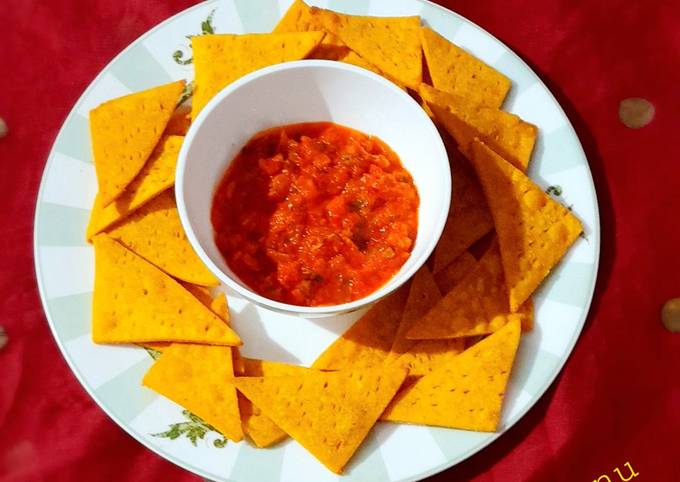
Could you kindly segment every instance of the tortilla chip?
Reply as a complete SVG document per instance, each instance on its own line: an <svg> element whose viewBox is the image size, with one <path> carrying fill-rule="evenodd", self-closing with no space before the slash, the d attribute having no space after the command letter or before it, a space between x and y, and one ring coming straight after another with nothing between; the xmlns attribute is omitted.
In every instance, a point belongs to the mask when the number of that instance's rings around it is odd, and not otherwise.
<svg viewBox="0 0 680 482"><path fill-rule="evenodd" d="M235 379L236 388L249 399L279 426L333 472L341 473L343 468L353 455L401 385L407 373L406 369L395 367L377 367L334 372L326 372L310 369L301 374L277 377L248 377Z"/></svg>
<svg viewBox="0 0 680 482"><path fill-rule="evenodd" d="M419 340L405 353L394 362L409 369L409 379L426 375L437 369L441 366L449 363L465 349L465 339L461 338L455 339L427 340Z"/></svg>
<svg viewBox="0 0 680 482"><path fill-rule="evenodd" d="M167 348L145 375L142 384L179 404L211 425L230 440L237 442L243 439L236 388L227 381L234 378L231 348L223 346L199 345L176 343Z"/></svg>
<svg viewBox="0 0 680 482"><path fill-rule="evenodd" d="M428 68L434 88L460 96L475 104L482 105L493 108L500 108L511 86L511 81L502 74L441 36L429 28L423 26L421 33L423 49Z"/></svg>
<svg viewBox="0 0 680 482"><path fill-rule="evenodd" d="M537 135L537 130L536 126L523 121L518 116L496 109L475 105L467 102L461 97L439 91L429 86L422 84L419 90L421 96L427 103L435 117L453 137L456 141L459 149L468 159L472 157L472 142L477 137L520 169L526 171L535 143Z"/></svg>
<svg viewBox="0 0 680 482"><path fill-rule="evenodd" d="M400 357L411 349L418 342L405 338L406 334L413 324L416 321L426 314L441 298L441 294L430 271L424 264L413 277L410 284L409 293L398 328L391 347L390 351L384 363L390 363Z"/></svg>
<svg viewBox="0 0 680 482"><path fill-rule="evenodd" d="M482 142L476 141L473 146L473 154L474 164L485 192L495 223L509 296L511 310L516 311L528 299L583 231L580 221L566 208L554 200L524 174L502 158Z"/></svg>
<svg viewBox="0 0 680 482"><path fill-rule="evenodd" d="M450 363L443 365L398 394L385 411L381 419L396 422L421 424L461 429L491 432L496 431L500 421L503 399L520 338L520 320L515 320L498 331L456 357Z"/></svg>
<svg viewBox="0 0 680 482"><path fill-rule="evenodd" d="M301 33L257 34L237 35L233 34L201 35L192 37L192 43L195 74L195 86L192 104L192 118L194 119L211 98L227 85L249 73L264 67L289 61L304 59L321 41L325 34L321 32L303 32Z"/></svg>
<svg viewBox="0 0 680 482"><path fill-rule="evenodd" d="M313 24L311 9L307 4L300 0L295 0L291 5L272 31L272 33L280 33L303 32L319 29L317 25Z"/></svg>
<svg viewBox="0 0 680 482"><path fill-rule="evenodd" d="M95 343L138 343L160 341L169 341L193 343L207 343L219 345L240 345L241 341L237 334L222 320L171 277L106 235L99 235L94 238L95 254L95 280L93 306L92 336Z"/></svg>
<svg viewBox="0 0 680 482"><path fill-rule="evenodd" d="M282 430L267 416L249 400L239 393L239 406L241 411L242 423L244 432L253 442L258 447L263 448L271 446L287 438L287 434ZM310 369L304 367L269 361L244 358L240 358L238 375L252 377L271 377L295 375L301 375Z"/></svg>
<svg viewBox="0 0 680 482"><path fill-rule="evenodd" d="M174 135L185 136L191 124L191 116L190 118L191 106L183 104L177 108L171 117L164 131L164 135Z"/></svg>
<svg viewBox="0 0 680 482"><path fill-rule="evenodd" d="M434 263L433 272L436 274L447 266L473 244L493 229L493 219L487 205L485 197L473 171L460 158L450 155L452 164L452 195L450 212L442 234L434 252Z"/></svg>
<svg viewBox="0 0 680 482"><path fill-rule="evenodd" d="M184 81L175 82L111 100L100 105L90 112L90 130L94 162L98 184L100 202L106 207L121 195L141 170L154 150L174 110L184 86Z"/></svg>
<svg viewBox="0 0 680 482"><path fill-rule="evenodd" d="M226 297L224 293L220 293L213 299L209 290L202 286L195 285L188 283L179 283L192 294L203 304L212 310L215 314L228 323L229 319L228 306ZM144 342L142 343L138 343L139 346L157 351L163 353L165 349L173 344L169 342ZM232 349L236 349L234 346Z"/></svg>
<svg viewBox="0 0 680 482"><path fill-rule="evenodd" d="M327 33L321 43L315 48L309 56L311 59L334 60L341 60L348 55L351 51L339 38L332 34Z"/></svg>
<svg viewBox="0 0 680 482"><path fill-rule="evenodd" d="M167 190L135 212L122 223L110 230L108 234L129 249L161 269L168 274L183 281L204 286L217 286L220 282L205 266L193 249L188 240L180 221L173 192Z"/></svg>
<svg viewBox="0 0 680 482"><path fill-rule="evenodd" d="M418 33L420 28L420 20L418 16L404 17L375 17L347 15L312 7L311 12L313 22L340 38L340 40L361 57L398 82L409 87L416 88L422 82L422 54L420 37Z"/></svg>
<svg viewBox="0 0 680 482"><path fill-rule="evenodd" d="M362 57L355 52L350 50L346 55L339 59L339 61L357 66L373 72L389 80L399 87L403 90L407 89L406 88L403 83L386 74Z"/></svg>
<svg viewBox="0 0 680 482"><path fill-rule="evenodd" d="M532 303L525 304L518 313L510 312L498 244L495 242L474 268L461 282L442 298L440 302L425 315L414 323L406 336L411 339L432 339L455 338L493 333L514 319L521 321L525 318L534 316Z"/></svg>
<svg viewBox="0 0 680 482"><path fill-rule="evenodd" d="M229 324L230 316L228 306L228 302L225 293L218 293L213 299L209 306L211 310L223 320Z"/></svg>
<svg viewBox="0 0 680 482"><path fill-rule="evenodd" d="M313 364L312 368L323 370L338 370L351 367L362 367L382 364L390 352L403 313L410 287L406 284L374 305L341 336L322 353Z"/></svg>
<svg viewBox="0 0 680 482"><path fill-rule="evenodd" d="M477 262L475 258L469 251L465 251L447 266L434 275L435 282L439 288L440 292L445 294L452 290L475 266Z"/></svg>
<svg viewBox="0 0 680 482"><path fill-rule="evenodd" d="M180 136L167 136L161 140L147 163L137 177L127 188L124 194L114 202L104 207L101 198L97 195L90 217L86 236L89 241L95 235L105 230L116 222L121 220L135 211L164 191L174 186L174 181L177 158L184 138Z"/></svg>
<svg viewBox="0 0 680 482"><path fill-rule="evenodd" d="M213 297L210 290L206 287L186 282L179 280L180 284L199 300L205 307L211 308L211 304L213 303Z"/></svg>

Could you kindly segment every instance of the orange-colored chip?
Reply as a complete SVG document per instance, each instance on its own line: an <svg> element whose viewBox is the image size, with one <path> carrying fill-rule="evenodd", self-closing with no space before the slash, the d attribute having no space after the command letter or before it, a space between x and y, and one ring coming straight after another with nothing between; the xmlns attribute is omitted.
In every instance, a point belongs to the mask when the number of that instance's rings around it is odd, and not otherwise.
<svg viewBox="0 0 680 482"><path fill-rule="evenodd" d="M186 282L206 286L217 286L220 282L205 266L193 249L188 240L180 221L173 192L168 190L145 205L108 232L111 237L117 240L126 247L172 276Z"/></svg>
<svg viewBox="0 0 680 482"><path fill-rule="evenodd" d="M511 86L510 80L505 76L483 62L452 43L429 28L423 26L421 30L423 50L432 82L437 89L457 95L466 99L475 104L496 108L500 108Z"/></svg>
<svg viewBox="0 0 680 482"><path fill-rule="evenodd" d="M122 196L108 206L104 206L99 194L95 200L87 229L86 237L89 241L95 235L105 230L115 223L123 219L166 190L174 185L176 162L184 138L180 136L167 136L160 141L151 157L137 177L127 188Z"/></svg>
<svg viewBox="0 0 680 482"><path fill-rule="evenodd" d="M403 367L378 367L328 372L310 369L301 374L276 377L244 377L235 379L236 387L282 429L297 441L334 473L340 473L361 444L376 421L401 385L408 372Z"/></svg>
<svg viewBox="0 0 680 482"><path fill-rule="evenodd" d="M473 255L468 251L465 251L448 265L434 275L435 281L440 290L441 293L445 294L452 290L475 266L477 261Z"/></svg>
<svg viewBox="0 0 680 482"><path fill-rule="evenodd" d="M473 146L473 155L474 163L492 213L498 237L511 310L516 312L541 283L583 231L580 221L566 208L554 200L522 172L513 166L480 141L476 141Z"/></svg>
<svg viewBox="0 0 680 482"><path fill-rule="evenodd" d="M286 433L248 399L239 393L239 406L241 411L242 423L244 432L253 442L257 447L264 448L274 445L287 437ZM272 377L296 375L300 375L309 369L304 367L269 361L244 358L240 358L238 375L250 377Z"/></svg>
<svg viewBox="0 0 680 482"><path fill-rule="evenodd" d="M418 16L404 17L376 17L347 15L312 7L311 12L313 25L320 25L327 31L337 36L346 45L369 63L403 85L415 88L422 82L422 56L421 43L419 35L420 21Z"/></svg>
<svg viewBox="0 0 680 482"><path fill-rule="evenodd" d="M481 341L449 362L423 377L399 393L385 411L381 419L396 422L422 424L469 430L493 432L498 428L505 391L520 339L520 320L514 320L492 335Z"/></svg>
<svg viewBox="0 0 680 482"><path fill-rule="evenodd" d="M313 364L312 368L324 370L339 370L343 368L369 366L382 364L390 352L403 313L410 287L406 284L371 307L368 312L356 322L341 336L322 353Z"/></svg>
<svg viewBox="0 0 680 482"><path fill-rule="evenodd" d="M192 103L192 118L194 119L211 98L223 88L244 75L267 66L306 58L322 40L325 34L321 32L302 32L296 33L258 34L237 35L233 34L201 35L192 37L192 44L195 74L195 85Z"/></svg>
<svg viewBox="0 0 680 482"><path fill-rule="evenodd" d="M406 337L413 339L432 339L455 338L493 333L515 318L520 321L533 317L533 306L530 302L526 304L516 313L510 311L498 246L495 242L470 273L424 316L414 323Z"/></svg>
<svg viewBox="0 0 680 482"><path fill-rule="evenodd" d="M405 338L406 334L414 323L428 312L441 298L441 294L430 271L424 264L415 275L411 281L408 297L403 312L402 316L389 353L385 362L390 363L408 352L418 341Z"/></svg>
<svg viewBox="0 0 680 482"><path fill-rule="evenodd" d="M536 126L523 121L516 115L493 108L476 105L459 96L440 91L422 83L419 92L422 98L427 104L436 118L456 141L459 149L466 157L471 158L472 154L472 144L475 138L479 138L521 170L526 171L535 143L537 135L537 130Z"/></svg>
<svg viewBox="0 0 680 482"><path fill-rule="evenodd" d="M237 334L222 320L171 277L106 235L99 235L94 238L95 254L95 280L93 304L92 336L95 343L137 343L161 341L169 341L223 345L239 345L241 341Z"/></svg>
<svg viewBox="0 0 680 482"><path fill-rule="evenodd" d="M99 198L102 205L106 206L122 195L126 188L140 172L146 163L162 135L174 110L184 86L184 81L175 82L111 100L100 105L90 112L90 131L94 162L99 188Z"/></svg>
<svg viewBox="0 0 680 482"><path fill-rule="evenodd" d="M199 345L176 343L164 350L161 356L148 371L143 380L143 385L174 401L205 421L231 440L237 442L243 439L236 389L229 381L234 377L231 348L223 346Z"/></svg>
<svg viewBox="0 0 680 482"><path fill-rule="evenodd" d="M434 253L434 265L433 272L436 274L447 266L473 244L493 229L493 220L490 213L482 190L473 171L458 157L452 155L452 191L451 209L443 232Z"/></svg>

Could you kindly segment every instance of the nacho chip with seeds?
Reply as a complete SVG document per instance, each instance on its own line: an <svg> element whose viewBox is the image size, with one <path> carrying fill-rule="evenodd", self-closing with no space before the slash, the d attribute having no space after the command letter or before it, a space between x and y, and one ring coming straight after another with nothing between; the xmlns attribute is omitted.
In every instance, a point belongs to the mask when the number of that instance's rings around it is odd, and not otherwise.
<svg viewBox="0 0 680 482"><path fill-rule="evenodd" d="M153 265L124 247L116 241L105 235L94 237L95 255L95 281L93 303L92 334L94 343L137 343L161 341L170 341L192 343L206 343L218 345L239 345L242 341L229 326L176 281Z"/></svg>
<svg viewBox="0 0 680 482"><path fill-rule="evenodd" d="M246 377L234 379L237 389L249 399L279 426L333 472L340 473L363 441L406 377L407 370L397 367L386 368L382 367L351 369L335 372L326 372L310 369L300 374L276 377Z"/></svg>
<svg viewBox="0 0 680 482"><path fill-rule="evenodd" d="M318 357L311 368L326 370L338 370L350 367L361 367L382 364L390 352L403 312L409 292L409 285L405 284L397 290L374 305L356 322Z"/></svg>
<svg viewBox="0 0 680 482"><path fill-rule="evenodd" d="M218 316L227 323L229 322L229 316L227 300L224 293L219 293L216 297L212 297L209 290L202 286L195 285L188 283L181 283L183 287L187 289L191 293L202 303L213 311ZM142 342L137 345L163 353L165 349L173 344L169 342ZM232 349L236 349L234 346Z"/></svg>
<svg viewBox="0 0 680 482"><path fill-rule="evenodd" d="M430 271L424 264L414 276L411 281L408 297L403 312L402 316L389 353L386 359L385 363L391 363L409 351L418 342L405 338L406 334L413 324L416 321L426 314L441 298L441 294Z"/></svg>
<svg viewBox="0 0 680 482"><path fill-rule="evenodd" d="M306 58L321 41L325 34L321 32L301 32L299 33L255 34L238 35L234 34L202 35L192 37L192 44L195 74L195 86L192 104L192 118L194 119L211 98L223 88L243 76L256 70L272 65Z"/></svg>
<svg viewBox="0 0 680 482"><path fill-rule="evenodd" d="M522 172L510 164L482 142L476 141L473 146L473 154L474 164L491 210L496 228L511 311L517 311L541 283L583 231L580 221L566 208L554 200Z"/></svg>
<svg viewBox="0 0 680 482"><path fill-rule="evenodd" d="M415 88L422 82L422 56L421 43L419 35L420 21L418 16L404 17L376 17L348 15L311 7L312 21L338 37L346 45L369 63L403 85Z"/></svg>
<svg viewBox="0 0 680 482"><path fill-rule="evenodd" d="M91 111L89 117L93 156L99 189L98 196L102 205L107 206L124 193L125 189L141 171L158 143L174 110L184 87L184 80L171 83L128 95L103 103Z"/></svg>
<svg viewBox="0 0 680 482"><path fill-rule="evenodd" d="M176 343L164 350L161 356L144 376L143 385L172 400L196 415L215 428L230 440L237 442L243 439L236 389L233 384L226 382L234 377L231 348L224 346L200 345Z"/></svg>
<svg viewBox="0 0 680 482"><path fill-rule="evenodd" d="M134 252L172 276L186 282L204 286L217 286L220 282L205 266L193 249L188 240L180 221L173 192L168 190L156 197L107 233L112 237L117 240L127 248Z"/></svg>
<svg viewBox="0 0 680 482"><path fill-rule="evenodd" d="M516 319L521 322L526 318L533 318L533 306L529 300L516 314L510 311L498 244L494 243L476 265L474 269L435 306L424 316L415 322L406 336L411 339L433 339L456 338L493 333L509 322Z"/></svg>
<svg viewBox="0 0 680 482"><path fill-rule="evenodd" d="M115 223L123 219L166 190L173 186L177 159L184 137L178 136L167 136L161 140L147 163L137 177L127 188L124 194L108 206L104 206L99 194L95 200L87 229L86 237L89 241L95 235L105 230Z"/></svg>
<svg viewBox="0 0 680 482"><path fill-rule="evenodd" d="M456 141L459 149L468 159L472 157L472 144L475 138L479 138L521 170L526 171L535 143L537 135L537 130L536 126L523 121L516 115L496 109L473 104L458 96L437 90L432 87L422 84L419 90L421 97L425 101L436 118Z"/></svg>
<svg viewBox="0 0 680 482"><path fill-rule="evenodd" d="M455 156L450 156L452 165L452 192L451 209L442 234L434 252L434 264L433 271L435 275L447 266L473 244L493 229L493 221L482 190L473 171L459 158Z"/></svg>
<svg viewBox="0 0 680 482"><path fill-rule="evenodd" d="M333 60L341 60L352 52L337 36L327 33L322 41L312 52L308 57L312 59Z"/></svg>
<svg viewBox="0 0 680 482"><path fill-rule="evenodd" d="M418 341L405 353L394 362L409 369L409 379L426 375L441 366L449 363L465 349L465 339L461 338L454 339L424 340Z"/></svg>
<svg viewBox="0 0 680 482"><path fill-rule="evenodd" d="M281 429L267 416L248 399L239 393L239 404L244 432L253 442L258 447L263 448L271 446L287 438L287 434ZM270 361L245 358L240 359L238 376L255 377L270 377L300 375L309 369L299 366Z"/></svg>
<svg viewBox="0 0 680 482"><path fill-rule="evenodd" d="M176 109L172 115L164 131L164 136L172 135L185 136L191 124L191 119L190 115L191 109L189 105L183 104Z"/></svg>
<svg viewBox="0 0 680 482"><path fill-rule="evenodd" d="M433 84L437 89L457 95L466 99L475 104L495 108L500 108L511 86L510 80L502 74L457 46L427 27L422 27L421 32L423 49L429 72Z"/></svg>
<svg viewBox="0 0 680 482"><path fill-rule="evenodd" d="M435 281L441 293L445 294L452 290L474 267L476 265L477 261L473 255L468 251L464 251L464 252L443 269L436 273L434 276Z"/></svg>
<svg viewBox="0 0 680 482"><path fill-rule="evenodd" d="M498 430L505 391L520 339L520 320L514 320L492 335L481 341L438 369L420 379L396 396L380 419L395 422L421 424L469 430L492 432Z"/></svg>
<svg viewBox="0 0 680 482"><path fill-rule="evenodd" d="M291 5L272 31L272 33L280 33L303 32L314 30L320 30L320 26L314 24L314 21L311 14L311 7L301 0L295 0Z"/></svg>

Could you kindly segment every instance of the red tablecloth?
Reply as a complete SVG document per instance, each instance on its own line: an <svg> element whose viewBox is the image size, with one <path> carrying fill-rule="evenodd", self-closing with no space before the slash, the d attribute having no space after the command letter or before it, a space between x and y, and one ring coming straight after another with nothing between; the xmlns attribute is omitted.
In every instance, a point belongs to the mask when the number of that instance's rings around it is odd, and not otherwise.
<svg viewBox="0 0 680 482"><path fill-rule="evenodd" d="M601 265L594 303L583 334L559 379L527 416L489 448L433 480L514 481L591 481L605 473L618 480L611 470L629 461L644 482L680 481L678 448L680 389L678 381L680 337L665 330L659 320L660 307L667 298L680 296L680 121L680 2L613 0L462 0L441 2L489 30L526 59L556 95L577 130L593 171L601 210L603 235ZM68 111L100 69L126 45L155 24L190 5L190 0L1 0L0 5L0 63L0 115L9 125L9 135L0 141L0 324L9 332L9 343L0 353L0 480L4 482L135 480L189 481L198 479L147 450L117 427L89 398L68 369L51 336L38 297L33 266L32 241L33 213L39 181L49 149ZM649 126L634 131L623 126L617 118L618 102L631 96L644 97L656 106L656 117Z"/></svg>

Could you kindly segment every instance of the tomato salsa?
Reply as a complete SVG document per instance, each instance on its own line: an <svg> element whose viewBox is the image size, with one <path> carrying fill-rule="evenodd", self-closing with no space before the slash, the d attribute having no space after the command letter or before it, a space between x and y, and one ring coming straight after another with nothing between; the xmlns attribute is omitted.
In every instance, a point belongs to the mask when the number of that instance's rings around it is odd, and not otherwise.
<svg viewBox="0 0 680 482"><path fill-rule="evenodd" d="M233 161L220 183L213 199L211 215L217 247L234 273L254 291L271 299L295 305L315 306L345 303L364 297L385 284L409 257L417 235L419 197L410 173L402 166L399 157L379 139L333 123L305 123L278 127L259 133L249 141Z"/></svg>

